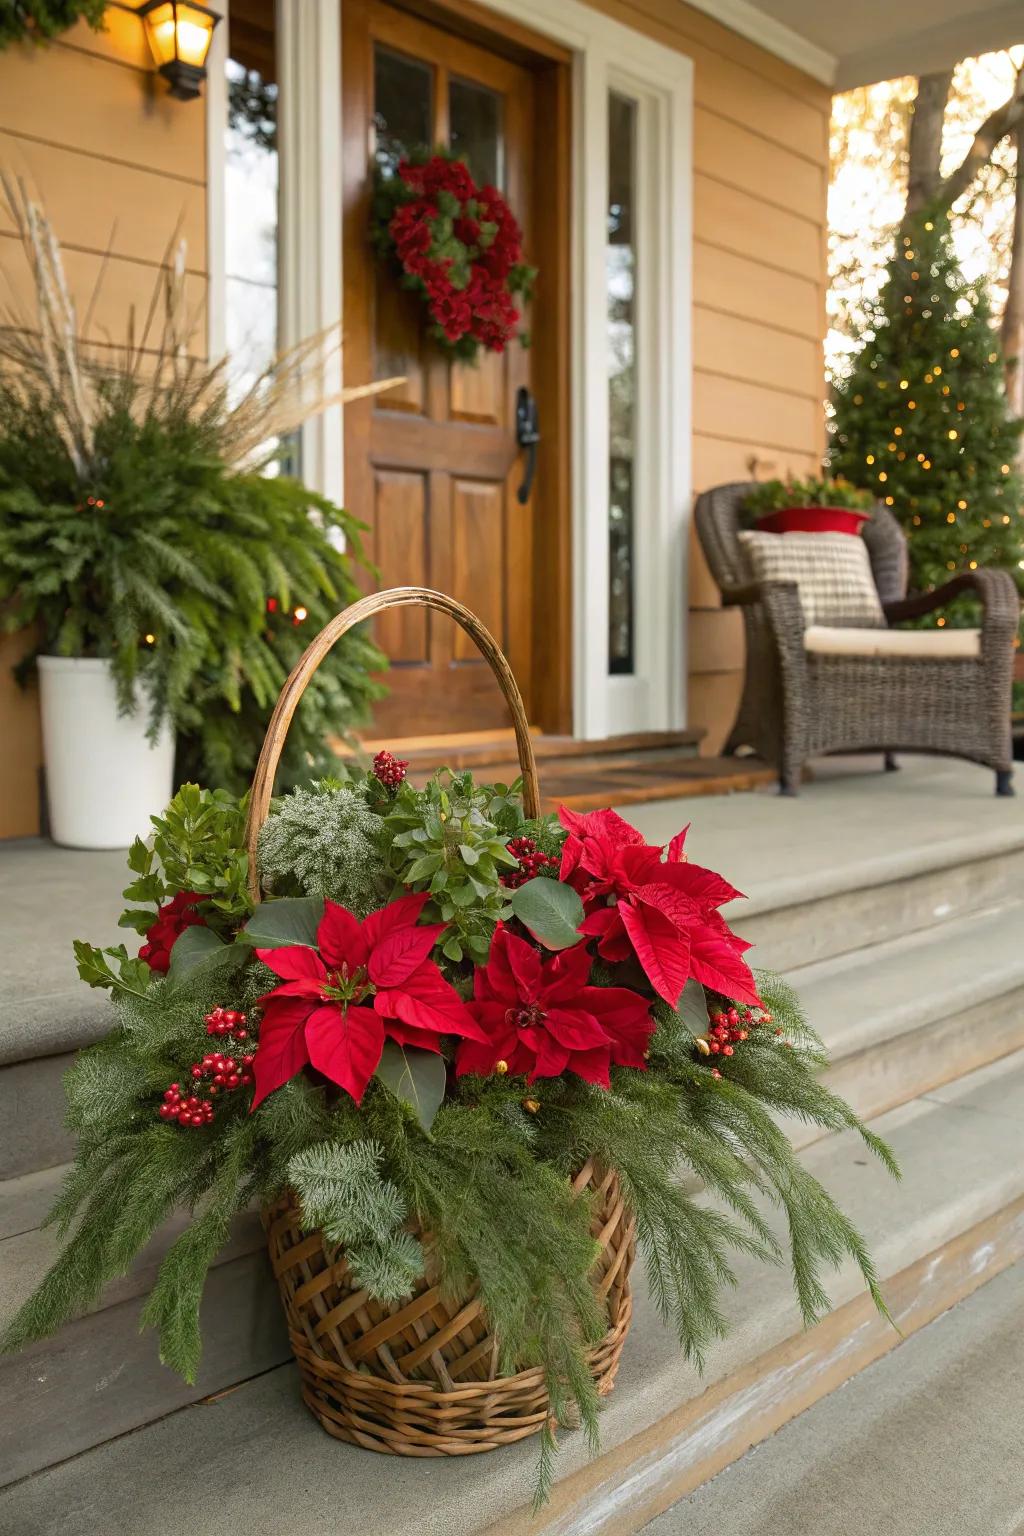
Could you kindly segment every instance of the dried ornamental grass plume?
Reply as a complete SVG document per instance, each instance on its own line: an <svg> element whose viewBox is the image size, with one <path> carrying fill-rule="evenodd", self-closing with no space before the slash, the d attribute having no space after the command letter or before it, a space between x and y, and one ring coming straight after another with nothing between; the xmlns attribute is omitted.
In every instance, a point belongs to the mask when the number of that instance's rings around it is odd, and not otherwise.
<svg viewBox="0 0 1024 1536"><path fill-rule="evenodd" d="M331 407L388 390L403 380L394 378L338 390L329 389L328 381L339 369L341 329L335 324L281 351L236 402L231 401L227 358L209 361L189 350L200 332L203 306L189 307L187 292L187 245L173 232L140 330L133 307L128 311L123 342L101 348L89 340L90 323L106 273L106 259L101 266L82 326L66 280L59 242L42 206L32 198L24 182L0 173L4 201L21 241L32 279L34 304L29 310L14 293L0 309L0 369L9 388L20 379L24 398L43 401L81 479L86 480L95 467L97 422L108 412L112 386L126 400L135 419L175 420L182 415L209 431L221 461L236 471L255 467L268 458L268 447Z"/></svg>
<svg viewBox="0 0 1024 1536"><path fill-rule="evenodd" d="M332 899L363 918L384 899L390 883L381 849L385 821L368 807L363 797L346 787L324 791L317 785L310 791L298 789L279 804L261 830L258 853L261 875L268 887L278 895L292 893Z"/></svg>

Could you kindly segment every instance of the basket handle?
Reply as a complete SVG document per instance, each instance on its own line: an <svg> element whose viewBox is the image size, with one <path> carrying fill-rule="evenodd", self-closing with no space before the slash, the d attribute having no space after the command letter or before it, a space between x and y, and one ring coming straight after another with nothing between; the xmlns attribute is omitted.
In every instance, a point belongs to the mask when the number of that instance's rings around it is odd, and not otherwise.
<svg viewBox="0 0 1024 1536"><path fill-rule="evenodd" d="M499 684L511 713L523 783L524 810L529 819L541 814L536 764L524 705L510 665L491 634L469 609L454 599L431 589L411 586L391 589L364 597L335 616L312 641L288 677L270 720L252 783L245 838L249 862L248 884L251 897L257 904L261 898L256 852L259 834L268 816L276 773L291 720L310 679L334 645L349 630L383 611L403 606L425 607L449 615L463 628L483 654Z"/></svg>

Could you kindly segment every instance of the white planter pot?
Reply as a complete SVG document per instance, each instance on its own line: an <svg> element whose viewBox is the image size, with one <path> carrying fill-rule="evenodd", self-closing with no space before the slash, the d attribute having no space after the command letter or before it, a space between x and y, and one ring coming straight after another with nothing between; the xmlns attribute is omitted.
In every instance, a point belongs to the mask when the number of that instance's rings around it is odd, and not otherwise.
<svg viewBox="0 0 1024 1536"><path fill-rule="evenodd" d="M146 711L141 708L129 716L118 715L115 683L106 660L42 656L38 659L44 751L51 834L55 842L77 849L127 848L137 835L145 836L151 830L149 816L161 812L171 797L173 785L174 736L166 726L155 745L146 740Z"/></svg>

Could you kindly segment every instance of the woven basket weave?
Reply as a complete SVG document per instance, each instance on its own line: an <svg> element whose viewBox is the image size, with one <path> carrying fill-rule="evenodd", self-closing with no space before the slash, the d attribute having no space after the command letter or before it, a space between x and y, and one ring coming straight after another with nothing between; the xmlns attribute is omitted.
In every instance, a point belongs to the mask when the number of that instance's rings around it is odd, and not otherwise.
<svg viewBox="0 0 1024 1536"><path fill-rule="evenodd" d="M540 1431L551 1411L542 1371L535 1367L504 1376L498 1373L499 1347L476 1294L445 1298L429 1271L406 1302L384 1305L353 1285L345 1256L318 1231L304 1231L298 1205L289 1193L263 1214L271 1261L278 1282L307 1405L326 1430L339 1439L376 1451L411 1456L467 1455L490 1450ZM511 669L490 634L462 604L429 589L403 588L366 597L337 616L312 642L286 683L270 723L253 782L247 830L251 895L260 901L256 846L269 809L277 766L291 717L319 663L345 631L388 608L409 605L431 608L453 617L476 643L495 674L511 711L522 773L524 809L530 818L539 814L539 789L526 714ZM635 1252L635 1224L622 1199L616 1176L587 1163L573 1180L573 1190L592 1199L591 1231L600 1249L592 1272L595 1290L607 1313L607 1333L586 1355L600 1395L610 1392L633 1310L629 1276Z"/></svg>

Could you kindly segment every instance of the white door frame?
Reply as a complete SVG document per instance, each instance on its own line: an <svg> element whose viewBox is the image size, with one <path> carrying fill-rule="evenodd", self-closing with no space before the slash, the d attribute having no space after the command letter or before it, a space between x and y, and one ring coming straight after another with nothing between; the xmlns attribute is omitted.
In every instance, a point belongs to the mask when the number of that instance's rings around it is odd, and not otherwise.
<svg viewBox="0 0 1024 1536"><path fill-rule="evenodd" d="M691 326L693 61L575 0L484 0L494 13L514 18L568 48L573 54L572 313L573 726L575 735L592 739L633 729L675 729L685 724L687 550L691 500ZM339 322L341 310L342 234L340 212L341 93L341 0L276 0L280 66L281 338L283 345ZM636 675L612 678L608 672L608 375L606 341L607 102L610 88L632 96L639 105L638 276L638 435L636 553ZM303 474L308 484L339 501L343 495L343 416L340 408L303 431ZM211 316L217 307L217 260L223 261L223 197L218 198L215 149L210 148L210 217ZM223 94L208 91L211 147L222 137ZM211 320L211 346L219 332Z"/></svg>

